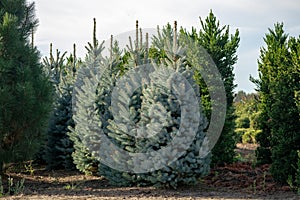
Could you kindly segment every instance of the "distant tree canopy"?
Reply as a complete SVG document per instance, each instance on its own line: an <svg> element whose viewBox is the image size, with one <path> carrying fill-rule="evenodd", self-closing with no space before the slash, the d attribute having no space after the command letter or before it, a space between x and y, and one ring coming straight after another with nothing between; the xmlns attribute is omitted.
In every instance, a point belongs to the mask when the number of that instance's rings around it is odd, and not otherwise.
<svg viewBox="0 0 300 200"><path fill-rule="evenodd" d="M261 131L258 126L258 118L259 114L258 107L259 98L258 94L254 93L247 94L243 91L239 91L236 95L234 100L235 114L237 116L236 121L236 126L235 130L237 139L238 142L249 143L256 143L256 135L260 133Z"/></svg>

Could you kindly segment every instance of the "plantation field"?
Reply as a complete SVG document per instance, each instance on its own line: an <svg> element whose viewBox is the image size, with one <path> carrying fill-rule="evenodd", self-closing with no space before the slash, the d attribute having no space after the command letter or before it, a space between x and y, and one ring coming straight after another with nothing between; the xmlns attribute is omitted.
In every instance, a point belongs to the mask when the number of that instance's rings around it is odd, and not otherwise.
<svg viewBox="0 0 300 200"><path fill-rule="evenodd" d="M88 20L83 18L92 16L98 1L77 5L73 2L52 3L59 8L50 8L46 2L36 1L41 19L36 15L35 0L0 0L0 199L172 199L300 199L300 38L297 24L291 25L288 21L293 19L290 11L295 11L296 5L278 6L273 28L268 27L275 17L260 16L259 12L266 13L263 9L255 9L261 21L257 24L248 8L257 8L249 4L230 6L238 10L228 10L227 5L218 3L217 16L213 5L205 4L206 10L211 6L208 16L196 16L200 20L196 25L183 19L192 19L199 11L195 1L176 7L177 2L159 4L151 8L140 3L124 4L106 2L101 16L97 27L97 14L93 19L92 39L87 42L85 36ZM231 15L250 13L249 18L226 18L230 25L218 20L219 10L224 10ZM136 17L141 19L142 25L136 19L134 32L128 30L128 23ZM68 10L52 18L53 10L58 11L65 6ZM48 28L40 33L48 33L42 36L36 33L40 24ZM251 88L244 87L238 80L251 81ZM150 14L145 20L146 13L152 9L163 13ZM70 38L74 49L65 51L67 45ZM173 15L180 21L166 22ZM185 12L178 12L175 8L185 8ZM158 24L155 32L152 23ZM141 17L137 14L139 10L143 11ZM80 42L72 36L80 36ZM282 7L289 10L279 12ZM80 9L80 14L76 14L76 9ZM249 73L253 69L257 74ZM70 24L76 31L71 31ZM155 5L151 0L149 6ZM245 42L250 35L249 43ZM64 34L58 34L63 29ZM54 40L59 35L60 40ZM142 28L151 24L149 28Z"/></svg>
<svg viewBox="0 0 300 200"><path fill-rule="evenodd" d="M279 185L274 182L268 170L270 166L266 165L259 167L254 167L251 163L253 162L255 145L248 144L246 145L238 144L236 151L240 156L240 160L233 164L212 169L210 174L206 177L200 180L198 185L187 187L182 187L175 189L158 189L151 187L114 187L109 185L108 181L101 177L84 175L76 171L66 171L62 170L48 171L42 166L33 166L33 170L24 170L21 172L15 172L11 171L5 174L12 178L16 182L24 177L25 181L23 194L2 197L2 199L80 199L231 199L299 199L296 193L292 192L288 185ZM4 186L6 185L4 178Z"/></svg>

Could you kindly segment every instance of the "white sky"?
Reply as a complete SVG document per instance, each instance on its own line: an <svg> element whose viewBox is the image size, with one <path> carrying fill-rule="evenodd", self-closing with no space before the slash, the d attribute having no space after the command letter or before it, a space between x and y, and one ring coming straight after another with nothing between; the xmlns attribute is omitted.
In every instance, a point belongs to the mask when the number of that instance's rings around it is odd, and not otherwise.
<svg viewBox="0 0 300 200"><path fill-rule="evenodd" d="M230 29L232 33L239 28L241 40L238 52L238 62L235 66L236 82L238 86L236 90L243 90L247 92L254 92L254 86L249 80L249 74L257 78L257 60L259 56L259 48L264 45L263 38L268 29L273 27L274 23L283 21L286 32L291 36L300 36L300 0L294 0L199 0L151 0L146 1L142 0L66 0L35 0L36 6L36 13L40 23L35 38L35 42L44 57L49 54L49 45L52 41L54 49L58 49L63 52L68 50L70 53L74 42L77 46L77 51L80 57L84 59L85 51L84 46L92 39L93 21L94 16L97 20L97 36L99 40L105 40L109 39L110 35L117 35L135 29L135 20L139 20L141 28L156 28L157 25L162 26L177 20L178 25L190 30L192 26L200 30L199 16L204 20L211 9L220 21L222 25L230 25Z"/></svg>

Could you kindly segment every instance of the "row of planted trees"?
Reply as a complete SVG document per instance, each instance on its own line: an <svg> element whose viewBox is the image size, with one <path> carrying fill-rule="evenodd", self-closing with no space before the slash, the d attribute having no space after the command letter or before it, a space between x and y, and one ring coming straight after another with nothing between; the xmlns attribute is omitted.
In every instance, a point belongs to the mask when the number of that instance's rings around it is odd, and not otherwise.
<svg viewBox="0 0 300 200"><path fill-rule="evenodd" d="M120 49L118 42L111 39L110 54L107 58L103 56L104 45L96 39L96 22L94 21L93 41L87 45L87 54L84 61L77 58L75 44L73 53L69 55L60 52L52 53L52 44L49 55L40 65L38 51L29 39L37 24L34 14L34 4L27 4L25 0L9 1L1 1L0 54L0 163L1 169L7 163L31 159L33 155L45 161L49 169L63 168L68 169L76 168L82 172L105 176L114 185L150 185L175 187L179 184L194 184L198 178L208 173L210 165L229 163L233 162L236 142L234 109L233 104L234 76L233 67L237 60L236 54L240 39L238 29L233 35L229 33L229 26L222 26L211 11L205 20L200 19L201 27L198 32L194 27L191 32L182 28L178 32L176 25L172 28L169 24L158 30L158 36L153 36L151 44L147 34L145 40L137 23L135 40L129 43L128 48ZM260 77L256 81L259 92L259 133L257 137L260 147L257 152L258 158L262 163L266 159L272 163L272 173L277 181L285 181L289 178L299 185L299 164L297 152L299 148L299 92L299 39L293 38L288 39L283 33L283 25L277 25L266 36L267 49L262 48L259 65ZM166 82L173 83L172 75L174 71L184 77L195 92L196 97L201 103L199 116L186 115L187 121L184 127L193 127L193 121L199 121L199 126L194 127L196 134L191 143L186 146L182 137L182 148L186 150L180 157L170 164L158 169L136 174L129 169L141 168L158 163L162 160L155 156L146 163L143 159L131 163L125 157L111 156L116 164L122 165L126 163L128 170L120 171L104 162L108 160L105 153L99 153L93 147L99 147L94 142L103 140L97 131L89 129L90 125L97 122L96 130L100 131L117 147L130 153L147 153L165 148L175 136L180 137L181 115L181 102L185 100L188 105L194 104L187 99L178 99L175 92L181 89L173 84L166 86ZM206 132L210 122L212 102L209 89L201 75L203 64L198 47L202 47L209 53L220 73L225 89L227 110L223 130L216 146L211 151L201 155L207 139ZM129 107L115 111L118 115L113 115L114 108L111 104L113 92L118 80L126 78L126 74L137 67L146 64L155 68L157 72L149 71L148 83L135 90L133 94L125 94L117 96L117 101L122 103L126 97L130 99ZM150 137L145 139L136 139L131 133L137 133L135 126L146 127L143 133L154 134ZM164 125L156 135L157 130L146 124ZM137 85L139 80L131 79L132 85ZM97 77L93 72L101 72L102 78ZM75 94L77 103L71 101ZM87 112L92 107L93 116ZM286 110L286 117L279 113ZM84 80L78 85L78 77ZM98 86L90 91L92 85Z"/></svg>
<svg viewBox="0 0 300 200"><path fill-rule="evenodd" d="M130 45L122 52L118 46L118 42L111 39L110 54L109 59L102 56L103 43L99 43L95 36L96 24L94 27L93 42L88 44L88 53L84 62L77 60L75 53L66 59L57 52L56 60L50 49L50 58L44 59L44 64L49 70L57 92L58 100L48 135L45 158L49 168L66 168L75 167L85 173L102 175L108 178L114 185L151 185L176 187L179 183L195 183L198 178L208 173L211 162L211 154L207 153L203 158L199 155L205 136L205 132L208 126L208 120L211 113L211 102L208 88L201 76L199 62L192 57L199 54L194 47L204 46L216 57L214 61L221 70L221 79L226 80L225 90L227 106L226 122L220 139L213 151L212 164L218 164L229 163L233 161L235 144L234 135L234 122L232 102L234 83L233 64L237 61L236 52L239 41L238 31L230 36L228 26L221 27L212 12L205 21L201 21L203 29L198 33L194 28L191 33L183 29L178 32L175 24L173 29L169 24L158 31L157 36L153 36L151 45L149 42L147 33L144 43L142 33L137 24L134 45L129 38ZM74 90L74 83L79 76L83 76L80 72L81 70L94 71L89 66L97 66L102 75L96 95L97 118L101 124L98 128L112 141L121 148L132 153L140 152L145 153L165 147L179 131L181 112L180 104L172 88L161 89L159 85L169 81L173 70L185 77L194 88L197 93L198 100L204 102L199 108L209 116L202 118L204 114L197 117L200 122L199 127L195 127L197 133L191 144L185 145L187 148L185 154L171 164L161 169L138 174L132 172L117 170L100 162L103 157L91 153L91 147L86 145L84 138L97 137L96 141L101 140L101 138L88 130L92 117L85 112L93 94L87 94L90 86L96 83L90 83L88 87L81 86L80 91ZM119 118L112 115L111 99L112 92L116 85L116 82L138 66L149 64L150 69L154 61L157 69L162 68L162 72L150 73L150 82L134 92L130 98L129 110L118 113ZM150 138L137 140L127 132L134 130L134 127L127 128L126 132L115 123L125 120L133 120L136 125L145 124L151 124L154 118L157 124L164 124L162 131ZM72 113L72 96L72 92L77 92L76 113ZM127 163L127 169L145 165L145 159L131 165ZM121 166L127 160L116 155L115 160ZM148 134L156 132L151 127L146 130ZM93 74L83 74L91 79ZM196 46L188 45L191 40ZM120 101L127 98L120 95ZM166 113L168 124L164 122ZM135 86L137 80L131 80ZM192 127L192 124L187 124L186 127ZM153 157L151 161L158 162ZM188 46L184 51L183 45ZM187 104L192 105L193 101ZM162 106L165 110L161 110Z"/></svg>

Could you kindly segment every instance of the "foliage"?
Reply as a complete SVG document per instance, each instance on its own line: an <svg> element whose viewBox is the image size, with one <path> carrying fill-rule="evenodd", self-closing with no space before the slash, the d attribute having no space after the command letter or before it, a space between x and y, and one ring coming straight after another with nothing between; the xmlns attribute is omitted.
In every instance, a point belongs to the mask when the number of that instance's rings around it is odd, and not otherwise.
<svg viewBox="0 0 300 200"><path fill-rule="evenodd" d="M246 129L250 127L250 120L248 116L242 116L236 119L236 127L242 128Z"/></svg>
<svg viewBox="0 0 300 200"><path fill-rule="evenodd" d="M7 191L5 191L2 180L2 178L0 175L0 198L4 196L13 195L17 195L21 194L24 190L25 188L24 184L25 180L24 178L19 181L18 181L15 183L11 177L8 177L7 187Z"/></svg>
<svg viewBox="0 0 300 200"><path fill-rule="evenodd" d="M226 93L227 106L227 110L224 128L218 141L212 152L213 155L212 160L212 164L221 164L233 162L235 145L236 145L234 137L235 119L233 103L233 91L235 87L234 80L233 66L237 61L237 55L236 55L240 40L238 31L237 29L233 35L229 33L229 26L221 26L215 15L211 11L205 21L200 18L201 28L198 34L195 28L193 28L190 34L186 31L181 31L181 32L198 41L203 48L206 49L209 54L218 68L223 80ZM199 73L195 73L195 79L199 85L202 103L208 119L210 119L211 107L211 102L208 89L204 81Z"/></svg>
<svg viewBox="0 0 300 200"><path fill-rule="evenodd" d="M52 46L51 44L50 53L50 58L44 58L44 65L45 69L49 74L54 87L55 87L55 99L54 110L51 116L47 137L47 141L45 146L45 150L44 158L46 162L48 169L56 169L61 168L68 169L72 169L75 167L73 163L72 153L74 152L73 143L69 138L67 134L69 131L69 127L74 127L74 122L72 118L72 99L73 83L75 79L75 74L77 70L78 66L78 62L76 58L76 49L74 44L74 53L67 58L65 58L66 52L61 55L59 51L57 51L56 59L55 60L52 54Z"/></svg>
<svg viewBox="0 0 300 200"><path fill-rule="evenodd" d="M29 164L25 164L24 167L27 173L29 173L32 177L34 174L35 170L33 166L33 160L31 160L27 163Z"/></svg>
<svg viewBox="0 0 300 200"><path fill-rule="evenodd" d="M300 116L300 89L299 91L295 91L295 101L298 108L299 114Z"/></svg>
<svg viewBox="0 0 300 200"><path fill-rule="evenodd" d="M86 145L84 145L82 136L80 131L80 127L82 127L80 122L73 127L69 127L70 131L67 133L70 139L74 145L74 151L72 154L73 161L75 165L78 170L87 174L94 174L94 175L98 173L98 168L99 162L91 153L91 152ZM93 45L89 43L87 48L88 54L84 62L80 63L79 69L80 69L77 75L77 80L83 78L80 72L82 71L84 72L89 69L86 66L86 62L91 62L88 60L93 59L94 63L90 64L95 67L98 62L99 58L102 48L103 43L99 44L96 38L96 22L94 18ZM78 98L78 94L76 92L72 94L78 99L72 105L78 107L78 101L84 104L87 102L81 102ZM73 113L72 119L76 122L76 116L81 111L76 111L76 114ZM81 87L74 83L76 87ZM84 101L87 99L83 100Z"/></svg>
<svg viewBox="0 0 300 200"><path fill-rule="evenodd" d="M290 176L295 180L296 169L298 157L297 152L300 148L300 136L299 132L300 128L299 117L299 113L294 96L295 92L299 90L299 79L300 75L299 70L300 40L292 37L288 38L288 35L284 33L283 24L276 23L273 31L269 28L269 33L265 36L264 40L267 46L261 48L261 53L259 63L259 80L252 80L256 83L260 98L260 103L259 107L260 113L259 120L261 120L259 126L263 133L257 135L257 139L261 147L257 150L258 160L261 163L268 161L272 162L271 172L275 180L281 182L286 182Z"/></svg>
<svg viewBox="0 0 300 200"><path fill-rule="evenodd" d="M256 143L256 135L257 135L262 131L260 130L259 130L257 126L259 113L257 103L258 105L259 98L257 94L255 93L246 94L244 91L239 91L236 95L235 100L234 98L235 115L237 116L236 121L236 126L235 130L236 134L237 142L248 143Z"/></svg>
<svg viewBox="0 0 300 200"><path fill-rule="evenodd" d="M246 130L242 137L242 143L256 143L256 136L262 131L258 130L256 130L251 128L247 130Z"/></svg>
<svg viewBox="0 0 300 200"><path fill-rule="evenodd" d="M4 187L2 182L2 178L0 175L0 196L1 198L4 194Z"/></svg>
<svg viewBox="0 0 300 200"><path fill-rule="evenodd" d="M295 182L297 189L298 194L300 195L300 150L298 150L297 153L298 153L297 168Z"/></svg>
<svg viewBox="0 0 300 200"><path fill-rule="evenodd" d="M148 51L147 42L143 44L137 35L134 47L130 41L126 55L128 61L122 69L133 70L138 66L148 64L144 70L149 70L149 83L134 89L133 94L126 94L127 89L139 84L138 80L130 75L130 80L118 95L112 97L121 105L125 105L129 97L129 107L116 108L111 105L112 93L118 80L128 76L126 72L121 78L121 52L111 46L111 55L108 59L101 57L102 45L94 41L94 45L89 44L87 57L83 65L90 68L85 76L97 78L94 74L93 70L102 72L101 77L97 83L92 82L93 78L85 79L85 83L77 86L76 95L76 113L73 117L76 123L74 131L84 144L90 143L88 148L98 160L102 161L99 166L99 174L105 176L113 185L137 185L142 186L149 185L171 187L176 187L182 183L195 183L199 177L209 172L210 154L205 154L204 158L199 155L201 145L205 137L203 132L204 124L203 118L201 118L195 138L190 146L185 144L187 137L181 134L179 130L181 113L179 101L175 95L174 90L182 91L182 88L174 88L172 81L172 71L179 73L188 80L189 84L195 87L195 91L199 91L193 79L193 73L188 68L184 60L177 54L181 48L177 43L177 33L170 38L162 34L163 41L157 37L155 41L163 45L155 48L163 47L166 53L166 59L159 60L163 65L150 64L147 57ZM175 136L179 137L182 141L181 145L188 149L178 158L171 163L160 168L148 169L149 164L156 165L164 161L165 157L154 157L141 158L136 160L126 159L119 155L99 153L99 144L106 145L110 143L127 152L147 154L152 151L163 150ZM98 127L110 141L104 142L103 136L96 135L94 131L87 128L96 123ZM185 116L189 119L185 127L191 127L198 115ZM97 109L96 115L90 115L90 106L95 105ZM97 85L96 94L88 89L90 85ZM114 167L104 163L114 159ZM125 166L122 171L116 165ZM170 86L165 86L165 81L170 82ZM161 130L156 130L156 126L162 126ZM158 71L151 71L151 65ZM137 172L144 168L146 171ZM142 128L139 132L136 127ZM115 115L111 114L115 110Z"/></svg>
<svg viewBox="0 0 300 200"><path fill-rule="evenodd" d="M295 181L298 188L298 191L297 191L300 196L300 150L296 151L298 152L298 157L297 168L296 177L296 181ZM298 108L299 116L300 114L300 91L297 91L295 95L296 101Z"/></svg>
<svg viewBox="0 0 300 200"><path fill-rule="evenodd" d="M233 90L235 87L234 82L233 66L237 60L237 56L236 54L240 39L238 30L237 29L234 35L229 34L229 26L220 26L219 22L211 11L208 16L204 21L200 19L201 29L198 34L197 31L194 27L190 33L183 29L180 30L180 37L187 37L196 41L208 52L218 68L225 86L227 105L227 110L224 128L218 141L213 150L213 154L212 163L215 164L233 163L235 144L236 144L234 131L235 123L235 119L233 103ZM209 120L210 119L211 113L211 107L212 103L208 88L199 71L194 71L194 78L199 86L199 90L201 95L201 102L204 108L204 112ZM161 48L153 48L151 47L149 51L149 56L159 62L161 59L166 58L166 52ZM169 36L173 33L169 23L162 32L162 34ZM163 45L160 42L158 46Z"/></svg>
<svg viewBox="0 0 300 200"><path fill-rule="evenodd" d="M10 1L12 0L1 0L0 5L0 99L0 174L2 170L3 163L18 162L25 160L30 159L39 148L45 135L46 126L51 108L52 100L52 88L47 76L44 73L39 61L39 53L33 45L29 43L28 38L37 26L37 21L34 14L34 3L28 3L24 0Z"/></svg>

